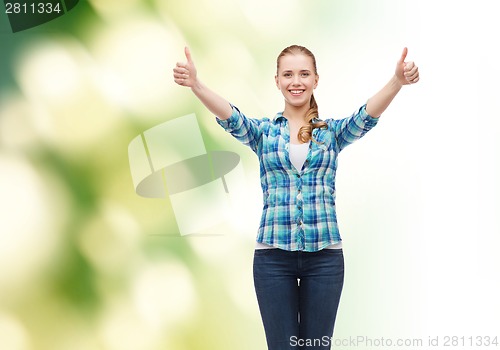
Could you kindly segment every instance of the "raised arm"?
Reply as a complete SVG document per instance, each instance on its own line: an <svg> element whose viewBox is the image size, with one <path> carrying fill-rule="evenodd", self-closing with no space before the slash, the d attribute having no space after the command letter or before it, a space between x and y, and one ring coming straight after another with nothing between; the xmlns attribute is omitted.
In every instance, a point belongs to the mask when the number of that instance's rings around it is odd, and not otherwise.
<svg viewBox="0 0 500 350"><path fill-rule="evenodd" d="M405 62L408 50L405 46L402 55L397 64L394 76L390 80L381 90L368 100L366 108L367 113L371 116L377 118L385 111L399 91L401 90L402 86L417 83L419 80L419 76L418 67L412 62Z"/></svg>
<svg viewBox="0 0 500 350"><path fill-rule="evenodd" d="M192 91L203 104L216 116L220 119L225 120L231 116L232 112L232 108L229 102L208 88L198 80L196 68L192 59L190 51L188 47L185 47L185 53L187 62L183 63L178 62L173 70L174 81L181 86L190 87Z"/></svg>

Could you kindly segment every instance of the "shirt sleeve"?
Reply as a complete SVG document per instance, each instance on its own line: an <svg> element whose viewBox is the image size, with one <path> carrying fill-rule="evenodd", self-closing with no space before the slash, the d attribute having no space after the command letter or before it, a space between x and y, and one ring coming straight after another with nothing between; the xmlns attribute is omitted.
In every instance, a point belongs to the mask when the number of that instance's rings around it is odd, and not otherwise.
<svg viewBox="0 0 500 350"><path fill-rule="evenodd" d="M378 123L379 118L375 118L369 115L366 111L366 103L350 116L350 117L338 120L331 119L327 120L329 127L334 133L339 149L339 151L362 137Z"/></svg>
<svg viewBox="0 0 500 350"><path fill-rule="evenodd" d="M241 113L237 107L231 105L233 111L231 115L228 119L224 120L216 118L218 124L222 126L225 130L238 140L249 147L255 152L257 152L257 148L262 134L261 127L260 127L262 120L247 117L242 113Z"/></svg>

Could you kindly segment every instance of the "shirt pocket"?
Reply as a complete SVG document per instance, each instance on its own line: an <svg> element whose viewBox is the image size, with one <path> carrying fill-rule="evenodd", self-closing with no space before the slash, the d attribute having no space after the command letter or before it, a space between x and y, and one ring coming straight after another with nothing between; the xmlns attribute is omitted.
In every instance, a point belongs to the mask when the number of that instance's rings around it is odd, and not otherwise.
<svg viewBox="0 0 500 350"><path fill-rule="evenodd" d="M329 166L334 152L333 146L334 144L333 138L333 134L326 130L318 130L318 132L312 134L316 142L311 141L311 148L309 160L310 166L315 167L322 167Z"/></svg>
<svg viewBox="0 0 500 350"><path fill-rule="evenodd" d="M315 151L326 151L330 150L332 145L333 139L333 133L327 129L314 129L313 132L313 137L316 141L317 142L312 141L312 150Z"/></svg>

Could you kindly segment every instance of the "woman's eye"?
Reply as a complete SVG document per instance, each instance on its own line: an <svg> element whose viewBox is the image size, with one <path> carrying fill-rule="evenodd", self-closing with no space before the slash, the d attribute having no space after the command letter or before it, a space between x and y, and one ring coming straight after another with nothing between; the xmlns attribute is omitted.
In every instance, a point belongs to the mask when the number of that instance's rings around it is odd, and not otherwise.
<svg viewBox="0 0 500 350"><path fill-rule="evenodd" d="M302 73L302 77L307 77L311 74L308 73Z"/></svg>
<svg viewBox="0 0 500 350"><path fill-rule="evenodd" d="M287 77L287 78L292 76L291 73L285 73L284 76Z"/></svg>

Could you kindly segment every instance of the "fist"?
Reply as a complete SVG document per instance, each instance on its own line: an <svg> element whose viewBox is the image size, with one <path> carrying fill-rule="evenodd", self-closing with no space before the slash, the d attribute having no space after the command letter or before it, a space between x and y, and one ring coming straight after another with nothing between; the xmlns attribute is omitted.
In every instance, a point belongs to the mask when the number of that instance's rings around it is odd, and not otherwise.
<svg viewBox="0 0 500 350"><path fill-rule="evenodd" d="M182 63L178 62L173 70L173 74L174 82L182 86L191 87L195 86L197 72L188 47L185 47L185 54L187 62Z"/></svg>

